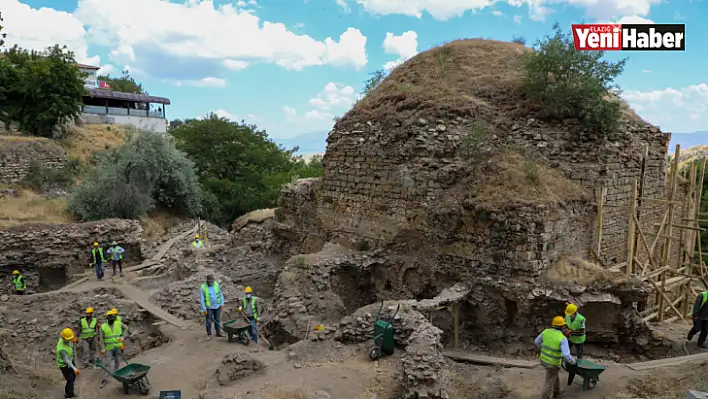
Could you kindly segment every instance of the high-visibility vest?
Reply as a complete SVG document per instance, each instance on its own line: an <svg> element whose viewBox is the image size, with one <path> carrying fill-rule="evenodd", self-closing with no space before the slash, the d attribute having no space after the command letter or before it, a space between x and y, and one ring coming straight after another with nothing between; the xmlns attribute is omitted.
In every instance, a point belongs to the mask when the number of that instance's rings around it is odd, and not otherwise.
<svg viewBox="0 0 708 399"><path fill-rule="evenodd" d="M200 240L196 240L191 244L196 248L203 248L203 242Z"/></svg>
<svg viewBox="0 0 708 399"><path fill-rule="evenodd" d="M24 279L22 275L16 275L18 276L13 276L12 281L15 287L16 291L24 291L26 288L26 284Z"/></svg>
<svg viewBox="0 0 708 399"><path fill-rule="evenodd" d="M205 282L201 287L204 297L205 304L207 308L211 307L210 294L209 296L208 286ZM222 305L219 285L216 281L213 283L214 291L215 295L217 299L217 305Z"/></svg>
<svg viewBox="0 0 708 399"><path fill-rule="evenodd" d="M115 246L110 248L112 256L111 259L118 260L122 260L123 258L123 253L118 250L124 249L123 248L119 246ZM117 254L117 259L116 257Z"/></svg>
<svg viewBox="0 0 708 399"><path fill-rule="evenodd" d="M583 324L586 320L580 313L576 313L575 319L571 321L570 315L565 317L566 324L571 331L568 338L571 343L577 344L581 344L585 342L586 338L586 333L584 329Z"/></svg>
<svg viewBox="0 0 708 399"><path fill-rule="evenodd" d="M257 320L259 316L257 311L256 302L256 298L257 297L253 296L250 299L250 303L253 314L253 317ZM243 303L242 307L244 312L245 312L248 302L248 298L243 297Z"/></svg>
<svg viewBox="0 0 708 399"><path fill-rule="evenodd" d="M540 360L542 364L550 366L560 366L562 362L562 357L561 344L565 336L559 330L553 329L545 329L542 333L542 344L540 356Z"/></svg>
<svg viewBox="0 0 708 399"><path fill-rule="evenodd" d="M56 363L59 368L65 367L69 366L65 362L63 358L60 353L60 352L65 350L70 360L73 358L73 345L71 342L67 342L62 338L60 337L57 343L56 350Z"/></svg>
<svg viewBox="0 0 708 399"><path fill-rule="evenodd" d="M81 320L81 328L82 326L80 337L81 339L91 338L96 336L96 329L97 319L93 317L89 325L87 318L83 317Z"/></svg>
<svg viewBox="0 0 708 399"><path fill-rule="evenodd" d="M705 291L701 293L702 297L702 301L699 309L703 309L702 308L708 300L708 291Z"/></svg>
<svg viewBox="0 0 708 399"><path fill-rule="evenodd" d="M120 342L119 340L122 336L122 323L117 321L113 322L113 330L108 323L103 323L101 327L103 334L104 341L105 345L107 351L120 347Z"/></svg>
<svg viewBox="0 0 708 399"><path fill-rule="evenodd" d="M93 248L91 252L92 253L93 261L94 263L98 263L98 260L96 254L97 249L95 248ZM98 254L99 252L101 262L105 262L105 256L104 258L103 248L99 247L98 250Z"/></svg>

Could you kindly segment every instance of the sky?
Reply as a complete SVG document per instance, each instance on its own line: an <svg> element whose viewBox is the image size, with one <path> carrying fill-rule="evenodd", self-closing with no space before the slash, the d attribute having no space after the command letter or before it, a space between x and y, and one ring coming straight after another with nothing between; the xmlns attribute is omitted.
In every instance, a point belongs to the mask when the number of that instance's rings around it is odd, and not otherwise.
<svg viewBox="0 0 708 399"><path fill-rule="evenodd" d="M702 22L708 14L708 0L417 0L40 0L0 0L6 44L36 49L63 43L76 53L77 61L102 67L103 72L115 75L126 69L153 95L168 97L173 104L167 107L167 119L201 117L211 112L235 120L244 120L266 130L271 137L285 139L313 132L327 132L333 125L333 117L343 115L356 99L370 73L383 68L391 68L422 51L454 39L474 37L508 40L521 35L529 45L549 33L555 21L568 30L572 23L614 22L627 23L686 23L686 51L607 53L612 60L630 56L624 73L618 80L624 97L643 118L669 132L690 132L708 129L708 25Z"/></svg>

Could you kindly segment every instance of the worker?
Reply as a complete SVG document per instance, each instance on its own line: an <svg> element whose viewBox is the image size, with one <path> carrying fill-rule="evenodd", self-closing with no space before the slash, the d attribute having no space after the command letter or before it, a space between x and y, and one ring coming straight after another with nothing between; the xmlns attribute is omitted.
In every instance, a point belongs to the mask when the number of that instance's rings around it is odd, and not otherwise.
<svg viewBox="0 0 708 399"><path fill-rule="evenodd" d="M258 327L260 323L260 312L258 307L257 298L251 294L253 293L252 287L248 286L245 289L245 296L242 301L242 305L239 307L238 311L243 313L249 321L251 325L250 332L251 338L257 345L258 341Z"/></svg>
<svg viewBox="0 0 708 399"><path fill-rule="evenodd" d="M121 354L125 347L123 341L123 335L127 330L127 326L116 320L116 314L110 309L106 314L106 322L101 325L101 341L104 345L100 353L105 354L105 365L104 376L100 386L101 388L107 385L110 365L112 360L114 364L113 372L119 369Z"/></svg>
<svg viewBox="0 0 708 399"><path fill-rule="evenodd" d="M215 282L213 275L206 275L206 282L200 287L200 306L206 322L207 340L211 340L212 336L212 322L214 325L217 337L222 337L220 329L220 312L224 304L224 298L223 293L220 289L218 282Z"/></svg>
<svg viewBox="0 0 708 399"><path fill-rule="evenodd" d="M542 399L549 399L560 396L560 388L559 373L563 358L568 364L575 364L575 359L571 356L568 340L563 333L566 323L563 317L557 315L552 321L552 328L547 328L536 338L535 343L536 347L541 349L540 356L541 365L546 369L544 386L542 395Z"/></svg>
<svg viewBox="0 0 708 399"><path fill-rule="evenodd" d="M91 266L95 268L96 275L98 280L102 280L104 276L104 270L105 258L103 249L98 242L94 242L93 247L91 251Z"/></svg>
<svg viewBox="0 0 708 399"><path fill-rule="evenodd" d="M95 367L98 359L96 355L97 353L97 345L96 338L98 334L98 327L97 320L93 315L95 310L91 307L89 307L85 311L86 315L80 319L80 339L82 343L81 347L83 354L82 359L83 367L86 368L90 362Z"/></svg>
<svg viewBox="0 0 708 399"><path fill-rule="evenodd" d="M122 324L122 319L118 312L118 310L117 308L113 308L112 310L111 308L111 312L113 312L115 316L116 321L121 322Z"/></svg>
<svg viewBox="0 0 708 399"><path fill-rule="evenodd" d="M69 328L66 328L61 331L56 347L55 354L57 365L61 371L63 376L66 380L64 398L72 398L76 397L74 390L75 379L80 373L75 364L74 363L74 348L75 336L73 330Z"/></svg>
<svg viewBox="0 0 708 399"><path fill-rule="evenodd" d="M708 306L705 306L708 299L708 291L704 291L698 295L694 304L692 312L693 326L689 332L687 338L690 342L696 333L700 332L697 342L698 346L702 348L708 349L705 343L706 339L708 336Z"/></svg>
<svg viewBox="0 0 708 399"><path fill-rule="evenodd" d="M123 276L122 267L123 256L125 249L119 246L116 241L113 241L110 248L106 252L110 257L112 265L113 271L113 275L117 274L116 273L116 266L120 267L119 268L119 272L121 277Z"/></svg>
<svg viewBox="0 0 708 399"><path fill-rule="evenodd" d="M586 338L586 318L577 312L578 308L576 305L571 303L566 306L565 313L565 320L568 332L567 336L571 346L575 349L576 358L583 358L584 346Z"/></svg>
<svg viewBox="0 0 708 399"><path fill-rule="evenodd" d="M15 288L15 294L20 295L24 295L27 287L24 277L22 276L18 270L14 270L12 273L12 281L13 285Z"/></svg>
<svg viewBox="0 0 708 399"><path fill-rule="evenodd" d="M200 240L200 236L198 234L194 236L196 237L192 243L192 245L196 248L204 248L203 242Z"/></svg>

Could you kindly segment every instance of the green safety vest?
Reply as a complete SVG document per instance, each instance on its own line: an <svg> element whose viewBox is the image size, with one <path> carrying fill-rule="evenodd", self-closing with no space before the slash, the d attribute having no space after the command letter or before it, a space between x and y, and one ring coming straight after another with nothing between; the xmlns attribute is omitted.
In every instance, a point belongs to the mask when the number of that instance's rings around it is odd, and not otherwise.
<svg viewBox="0 0 708 399"><path fill-rule="evenodd" d="M15 287L16 291L24 291L26 288L26 284L24 279L21 274L16 276L13 276L12 281Z"/></svg>
<svg viewBox="0 0 708 399"><path fill-rule="evenodd" d="M59 368L66 367L68 366L64 361L60 353L62 351L66 351L67 355L71 360L73 357L73 344L64 340L64 339L60 337L57 344L56 349L56 362Z"/></svg>
<svg viewBox="0 0 708 399"><path fill-rule="evenodd" d="M571 331L568 338L571 343L576 344L583 344L586 339L586 331L580 331L583 327L583 323L586 319L581 314L577 313L572 323L569 315L565 317L566 324Z"/></svg>
<svg viewBox="0 0 708 399"><path fill-rule="evenodd" d="M545 329L542 333L542 344L540 358L542 364L555 367L560 366L562 362L561 342L566 338L560 330L552 329Z"/></svg>
<svg viewBox="0 0 708 399"><path fill-rule="evenodd" d="M119 252L116 251L119 249L123 249L119 246L115 246L117 247L111 247L112 253L113 254L118 255L118 259L121 260L123 260L123 253ZM113 260L113 257L112 258Z"/></svg>
<svg viewBox="0 0 708 399"><path fill-rule="evenodd" d="M256 297L252 296L250 301L252 312L253 310L253 317L257 319L259 317L256 306ZM248 299L244 297L243 300L243 305L242 307L244 312L247 306L247 301Z"/></svg>
<svg viewBox="0 0 708 399"><path fill-rule="evenodd" d="M200 240L196 240L191 244L196 248L203 248L203 242Z"/></svg>
<svg viewBox="0 0 708 399"><path fill-rule="evenodd" d="M81 327L82 327L81 331L80 338L84 339L88 338L92 338L96 336L96 328L97 320L94 316L91 321L90 326L87 319L84 316L81 320Z"/></svg>
<svg viewBox="0 0 708 399"><path fill-rule="evenodd" d="M98 250L100 257L101 261L105 263L105 259L102 247L99 247ZM96 248L95 248L91 250L91 251L94 263L97 263L96 250Z"/></svg>
<svg viewBox="0 0 708 399"><path fill-rule="evenodd" d="M201 287L204 297L205 305L207 308L211 307L210 297L208 289L208 286L205 282ZM213 284L214 290L215 295L217 299L217 305L221 305L221 300L219 284L215 281Z"/></svg>
<svg viewBox="0 0 708 399"><path fill-rule="evenodd" d="M701 293L702 297L702 300L700 308L702 308L708 300L708 291L705 291Z"/></svg>
<svg viewBox="0 0 708 399"><path fill-rule="evenodd" d="M104 341L106 350L109 351L116 348L120 347L120 343L118 339L122 337L122 323L117 321L113 322L113 331L108 323L103 323L101 327L103 334Z"/></svg>

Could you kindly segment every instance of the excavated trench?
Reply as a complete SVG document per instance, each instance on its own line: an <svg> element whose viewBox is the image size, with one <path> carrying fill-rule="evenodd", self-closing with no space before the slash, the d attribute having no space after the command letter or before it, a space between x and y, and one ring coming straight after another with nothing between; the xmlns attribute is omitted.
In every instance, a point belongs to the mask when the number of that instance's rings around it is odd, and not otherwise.
<svg viewBox="0 0 708 399"><path fill-rule="evenodd" d="M58 266L54 267L38 267L37 269L38 281L37 292L41 293L46 292L54 291L62 288L68 284L67 268L63 266Z"/></svg>

